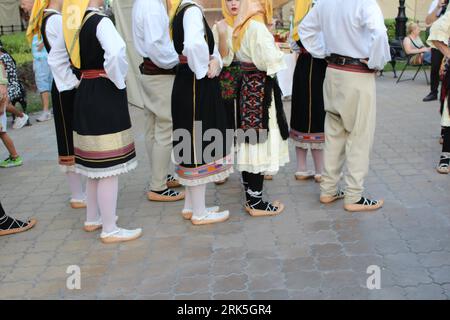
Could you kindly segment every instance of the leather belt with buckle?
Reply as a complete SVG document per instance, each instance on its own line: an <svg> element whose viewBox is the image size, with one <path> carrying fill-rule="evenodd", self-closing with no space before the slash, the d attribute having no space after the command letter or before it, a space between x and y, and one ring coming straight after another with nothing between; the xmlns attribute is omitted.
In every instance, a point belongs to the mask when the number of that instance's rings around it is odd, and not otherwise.
<svg viewBox="0 0 450 320"><path fill-rule="evenodd" d="M331 63L342 66L347 65L354 65L363 66L367 67L367 65L363 63L358 59L353 58L339 55L335 54L331 54L330 56L325 59L329 62L327 63Z"/></svg>

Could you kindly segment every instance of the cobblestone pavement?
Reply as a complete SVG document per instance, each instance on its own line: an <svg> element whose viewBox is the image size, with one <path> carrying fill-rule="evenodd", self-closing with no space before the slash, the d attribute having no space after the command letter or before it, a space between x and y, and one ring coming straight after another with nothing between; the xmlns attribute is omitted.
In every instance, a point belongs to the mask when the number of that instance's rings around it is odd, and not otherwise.
<svg viewBox="0 0 450 320"><path fill-rule="evenodd" d="M105 245L100 242L98 233L85 233L82 229L85 211L69 209L66 181L55 164L56 148L53 122L33 123L33 127L9 131L25 161L23 167L0 170L0 199L10 215L22 218L32 216L38 218L38 224L29 232L0 238L0 298L88 299L92 298L169 299L301 299L305 298L344 299L449 299L450 292L450 176L440 175L434 170L440 153L438 104L420 102L429 91L423 78L396 85L389 73L378 81L378 123L370 174L366 181L367 195L386 199L386 207L376 213L352 214L344 212L342 202L326 206L318 202L319 186L313 182L299 182L294 179L294 151L291 145L291 162L271 181L265 183L267 195L272 199L281 199L286 205L286 210L280 216L269 218L251 218L242 208L243 197L237 173L223 186L208 185L207 204L218 204L231 211L230 221L218 225L194 227L180 216L182 203L153 203L146 200L145 192L149 177L149 167L143 142L143 119L141 110L131 108L140 163L137 170L120 178L119 225L126 227L144 227L143 237L137 241L116 245ZM68 265L78 265L81 269L81 290L68 290L66 286ZM366 285L367 268L372 265L381 267L381 289L369 290ZM2 158L7 155L2 147Z"/></svg>

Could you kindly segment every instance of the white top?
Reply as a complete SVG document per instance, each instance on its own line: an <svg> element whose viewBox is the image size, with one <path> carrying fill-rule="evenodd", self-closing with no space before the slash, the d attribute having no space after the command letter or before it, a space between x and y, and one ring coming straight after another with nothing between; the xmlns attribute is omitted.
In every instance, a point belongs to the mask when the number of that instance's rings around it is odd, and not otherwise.
<svg viewBox="0 0 450 320"><path fill-rule="evenodd" d="M46 12L56 12L57 14L50 16L47 21L45 30L47 39L51 48L51 50L48 56L48 63L51 69L56 86L59 92L71 90L77 86L79 81L78 80L72 71L69 57L64 40L63 32L62 17L60 13L54 10L47 9Z"/></svg>
<svg viewBox="0 0 450 320"><path fill-rule="evenodd" d="M140 55L151 59L159 68L166 69L172 69L180 62L169 33L169 18L166 9L161 0L135 0L132 12L132 29L135 48Z"/></svg>
<svg viewBox="0 0 450 320"><path fill-rule="evenodd" d="M273 77L278 72L285 69L286 65L284 59L284 53L278 48L272 35L264 23L252 20L250 22L241 42L241 45L236 54L237 59L242 62L252 63L261 71L265 71L267 75Z"/></svg>
<svg viewBox="0 0 450 320"><path fill-rule="evenodd" d="M431 14L436 8L439 4L440 0L433 0L431 4L430 5L428 12L428 14ZM439 16L442 10L441 8L439 11L438 9L437 16Z"/></svg>
<svg viewBox="0 0 450 320"><path fill-rule="evenodd" d="M302 43L311 55L317 58L325 58L333 53L358 59L369 59L368 67L372 69L382 70L387 62L391 60L389 43L388 42L387 30L384 24L384 19L380 8L375 0L321 0L314 6L299 26L299 32Z"/></svg>
<svg viewBox="0 0 450 320"><path fill-rule="evenodd" d="M207 74L209 66L210 57L208 44L205 40L205 36L204 19L202 10L196 3L190 0L183 0L181 4L192 3L196 4L186 9L183 20L184 38L184 47L182 54L187 57L189 67L195 74L197 79L203 79ZM217 46L215 46L213 56L216 59L220 62L220 67L223 68L223 63L219 52Z"/></svg>

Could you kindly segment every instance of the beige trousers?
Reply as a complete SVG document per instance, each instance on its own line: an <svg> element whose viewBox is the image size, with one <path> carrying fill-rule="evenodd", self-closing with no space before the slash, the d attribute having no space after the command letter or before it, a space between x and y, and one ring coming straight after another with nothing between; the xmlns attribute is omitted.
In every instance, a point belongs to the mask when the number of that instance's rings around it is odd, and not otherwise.
<svg viewBox="0 0 450 320"><path fill-rule="evenodd" d="M146 146L149 158L152 178L150 184L150 190L155 191L161 191L166 189L166 177L169 172L172 148L172 129L171 100L172 90L175 77L172 75L141 75L142 91L146 121L145 128L145 136Z"/></svg>
<svg viewBox="0 0 450 320"><path fill-rule="evenodd" d="M326 113L325 124L324 169L321 186L321 194L331 196L336 194L338 182L345 163L346 163L348 171L344 178L346 183L345 200L346 204L354 203L360 200L364 190L364 180L368 173L370 154L374 137L376 118L376 95L375 74L351 72L327 68L324 84L324 101Z"/></svg>

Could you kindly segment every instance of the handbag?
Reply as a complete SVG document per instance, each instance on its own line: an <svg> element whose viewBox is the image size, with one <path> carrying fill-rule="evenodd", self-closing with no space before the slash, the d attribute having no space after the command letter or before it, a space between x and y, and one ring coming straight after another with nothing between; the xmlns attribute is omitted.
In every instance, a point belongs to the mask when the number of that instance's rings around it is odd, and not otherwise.
<svg viewBox="0 0 450 320"><path fill-rule="evenodd" d="M413 65L419 65L423 64L423 54L421 53L417 54L413 54L415 55L411 56L410 60L410 64Z"/></svg>

